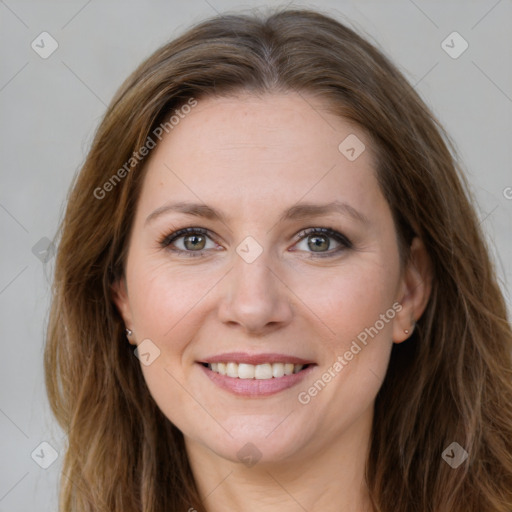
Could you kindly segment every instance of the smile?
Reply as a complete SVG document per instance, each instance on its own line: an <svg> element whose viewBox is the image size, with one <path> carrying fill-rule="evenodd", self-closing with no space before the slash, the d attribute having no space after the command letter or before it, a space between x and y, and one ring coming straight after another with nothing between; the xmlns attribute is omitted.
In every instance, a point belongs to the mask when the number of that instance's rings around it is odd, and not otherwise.
<svg viewBox="0 0 512 512"><path fill-rule="evenodd" d="M309 365L289 363L266 363L254 365L253 364L230 362L225 363L220 362L218 363L204 363L210 370L218 374L232 378L247 379L258 379L260 380L278 378L298 373Z"/></svg>
<svg viewBox="0 0 512 512"><path fill-rule="evenodd" d="M209 380L213 384L222 390L241 397L258 398L272 395L296 385L304 379L313 371L317 364L313 359L305 359L292 354L276 353L269 353L251 354L244 352L227 352L220 354L210 355L201 360L196 361L198 367Z"/></svg>

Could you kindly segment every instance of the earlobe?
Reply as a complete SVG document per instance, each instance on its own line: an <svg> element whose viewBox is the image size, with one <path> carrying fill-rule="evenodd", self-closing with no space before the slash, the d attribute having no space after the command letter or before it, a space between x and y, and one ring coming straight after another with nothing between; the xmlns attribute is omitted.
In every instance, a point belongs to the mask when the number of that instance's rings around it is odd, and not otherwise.
<svg viewBox="0 0 512 512"><path fill-rule="evenodd" d="M430 297L432 278L432 269L431 262L423 242L420 238L415 237L411 243L410 256L403 273L398 300L402 307L401 311L396 315L393 327L393 342L399 343L409 338L412 334L416 323L423 313Z"/></svg>

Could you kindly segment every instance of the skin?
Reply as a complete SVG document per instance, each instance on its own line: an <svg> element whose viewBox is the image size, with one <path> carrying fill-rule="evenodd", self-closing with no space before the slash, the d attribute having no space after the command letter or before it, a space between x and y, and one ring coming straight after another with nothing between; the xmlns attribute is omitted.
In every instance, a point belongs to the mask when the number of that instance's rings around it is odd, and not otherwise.
<svg viewBox="0 0 512 512"><path fill-rule="evenodd" d="M140 366L151 394L167 418L184 433L189 460L208 511L371 511L363 478L375 398L385 375L393 342L402 343L426 306L430 290L430 267L423 244L415 238L409 264L401 266L391 211L377 184L370 140L361 129L334 115L315 97L289 92L258 97L247 93L237 96L204 99L163 139L150 156L131 234L124 279L114 286L114 300L132 333L130 344L150 339L161 352L152 364ZM241 398L215 386L196 363L208 356L233 351L286 353L314 361L317 365L309 376L298 385L269 397ZM358 334L374 324L397 302L402 308L307 405L298 402L298 393L306 390L348 350ZM205 257L186 257L158 244L161 238L184 227L203 227L212 234L201 247ZM278 220L285 209L302 202L323 204L336 200L346 202L367 218L366 224L342 212L288 221ZM226 214L224 222L170 211L145 221L158 207L177 200L204 203ZM321 251L333 254L324 258L307 244L316 234L297 239L293 236L309 227L330 227L347 236L354 246L335 253L340 244L333 238L321 238ZM355 134L367 149L352 163L337 148L349 134ZM235 250L250 235L264 250L251 264L245 261ZM256 464L247 468L236 455L250 441L262 455ZM196 252L187 235L173 242L174 248Z"/></svg>

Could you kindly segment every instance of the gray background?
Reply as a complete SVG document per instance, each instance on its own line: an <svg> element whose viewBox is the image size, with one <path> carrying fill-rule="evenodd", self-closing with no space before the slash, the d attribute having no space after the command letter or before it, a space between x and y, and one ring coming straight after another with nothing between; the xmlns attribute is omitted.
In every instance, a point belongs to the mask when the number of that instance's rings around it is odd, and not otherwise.
<svg viewBox="0 0 512 512"><path fill-rule="evenodd" d="M0 512L57 509L57 481L61 465L65 437L49 412L43 381L42 356L53 259L51 252L44 252L49 240L54 237L71 180L82 163L107 103L126 76L151 52L195 23L218 12L251 8L260 5L286 5L282 2L239 3L231 0L149 1L46 1L0 0L0 153L0 225L2 234L0 276L1 353L0 366ZM478 203L478 212L487 235L510 311L512 196L511 149L512 135L512 0L450 1L405 0L389 2L339 1L293 2L292 6L320 7L368 36L400 67L447 129L456 144ZM469 43L469 47L457 60L450 57L440 45L455 30ZM30 47L42 31L48 31L58 43L58 49L45 60ZM51 455L46 447L35 449L46 440L60 455L46 470L32 459L42 462Z"/></svg>

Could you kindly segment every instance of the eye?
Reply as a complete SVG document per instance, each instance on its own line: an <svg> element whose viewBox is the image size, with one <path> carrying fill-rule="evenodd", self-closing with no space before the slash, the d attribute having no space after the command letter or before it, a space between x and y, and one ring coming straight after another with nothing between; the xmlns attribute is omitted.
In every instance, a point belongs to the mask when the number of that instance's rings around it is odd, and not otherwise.
<svg viewBox="0 0 512 512"><path fill-rule="evenodd" d="M184 254L194 257L199 256L204 256L203 249L216 249L216 245L212 240L213 247L207 247L206 244L208 238L209 240L208 230L201 228L184 228L164 237L160 242L161 247L167 247L176 252ZM169 247L172 245L177 243L178 247ZM178 246L182 243L181 248Z"/></svg>
<svg viewBox="0 0 512 512"><path fill-rule="evenodd" d="M303 248L301 250L311 251L310 257L329 257L337 254L344 250L352 248L353 246L349 239L346 236L331 228L309 228L296 235L300 238L299 242L303 244ZM330 239L334 239L338 245L334 250L328 251L331 247Z"/></svg>
<svg viewBox="0 0 512 512"><path fill-rule="evenodd" d="M341 233L331 228L320 228L309 228L298 233L295 238L299 239L299 242L305 244L305 248L300 249L310 253L310 258L334 256L344 250L352 248L353 246L349 239ZM209 231L203 228L198 228L192 227L178 230L166 236L159 242L160 246L181 254L192 257L197 257L206 256L205 250L210 249L216 249L219 247L211 239ZM334 239L338 246L333 250L328 251L332 246L330 239ZM208 239L212 242L212 246L208 247L207 243Z"/></svg>

